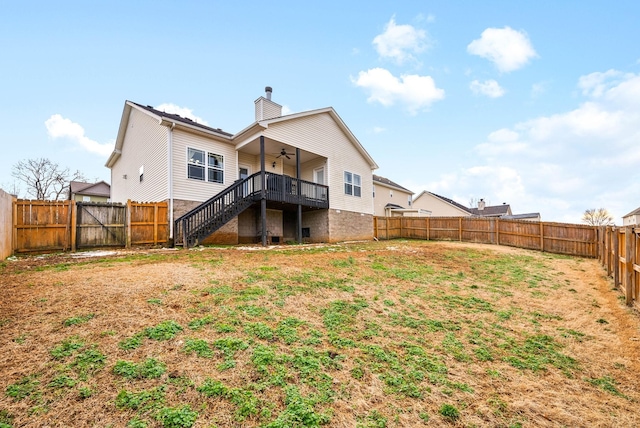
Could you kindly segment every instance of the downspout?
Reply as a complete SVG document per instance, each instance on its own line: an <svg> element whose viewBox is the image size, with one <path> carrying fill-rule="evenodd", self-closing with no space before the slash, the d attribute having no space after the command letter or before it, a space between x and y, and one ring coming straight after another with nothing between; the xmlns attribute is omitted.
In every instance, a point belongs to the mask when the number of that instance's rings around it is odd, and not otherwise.
<svg viewBox="0 0 640 428"><path fill-rule="evenodd" d="M173 167L172 144L172 132L176 125L173 121L171 125L168 129L168 182L169 204L169 240L173 242L174 236L174 212L173 207L174 203L173 198Z"/></svg>

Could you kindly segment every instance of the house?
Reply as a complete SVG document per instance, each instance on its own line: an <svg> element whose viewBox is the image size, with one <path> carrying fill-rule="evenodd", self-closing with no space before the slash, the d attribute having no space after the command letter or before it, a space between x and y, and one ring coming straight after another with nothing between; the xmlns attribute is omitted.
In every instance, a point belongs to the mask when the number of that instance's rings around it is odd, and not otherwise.
<svg viewBox="0 0 640 428"><path fill-rule="evenodd" d="M450 217L469 216L492 217L508 219L535 221L540 221L540 213L530 213L513 215L509 204L504 203L500 205L492 206L487 206L485 201L481 198L478 202L477 208L468 208L461 204L451 199L426 191L422 191L413 201L413 208L431 211L431 216L436 217Z"/></svg>
<svg viewBox="0 0 640 428"><path fill-rule="evenodd" d="M412 216L419 215L420 211L412 208L412 200L413 192L386 178L373 174L373 190L374 212L374 216Z"/></svg>
<svg viewBox="0 0 640 428"><path fill-rule="evenodd" d="M69 200L88 202L110 202L110 185L104 181L101 181L97 183L91 183L72 181L71 180L69 190Z"/></svg>
<svg viewBox="0 0 640 428"><path fill-rule="evenodd" d="M503 203L502 205L490 206L486 206L485 200L479 199L477 208L470 208L468 209L471 215L486 217L503 217L512 215L511 209L509 204Z"/></svg>
<svg viewBox="0 0 640 428"><path fill-rule="evenodd" d="M431 216L438 217L447 217L472 216L470 209L448 198L427 191L423 191L414 199L412 205L414 209L422 209L431 212Z"/></svg>
<svg viewBox="0 0 640 428"><path fill-rule="evenodd" d="M541 216L539 212L534 212L536 213L525 213L521 214L505 215L500 218L504 219L521 220L538 222L541 221Z"/></svg>
<svg viewBox="0 0 640 428"><path fill-rule="evenodd" d="M123 202L129 199L141 201L167 201L169 205L170 236L176 244L188 246L200 243L273 243L290 241L329 242L357 239L373 239L373 171L379 167L332 107L318 109L282 116L282 106L271 100L272 90L267 86L266 93L254 102L255 120L236 134L201 124L181 116L160 111L150 106L126 100L114 149L106 164L111 170L111 197L114 202Z"/></svg>
<svg viewBox="0 0 640 428"><path fill-rule="evenodd" d="M632 225L639 225L640 223L640 207L623 216L623 226Z"/></svg>

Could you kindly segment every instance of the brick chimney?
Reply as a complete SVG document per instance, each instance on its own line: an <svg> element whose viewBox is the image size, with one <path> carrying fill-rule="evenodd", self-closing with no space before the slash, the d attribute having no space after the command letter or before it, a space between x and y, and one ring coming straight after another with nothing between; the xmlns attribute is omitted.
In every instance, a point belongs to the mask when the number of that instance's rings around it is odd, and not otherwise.
<svg viewBox="0 0 640 428"><path fill-rule="evenodd" d="M265 89L265 97L259 97L255 102L255 118L256 122L263 120L269 119L282 116L282 106L276 103L271 100L272 93L273 89L268 85Z"/></svg>

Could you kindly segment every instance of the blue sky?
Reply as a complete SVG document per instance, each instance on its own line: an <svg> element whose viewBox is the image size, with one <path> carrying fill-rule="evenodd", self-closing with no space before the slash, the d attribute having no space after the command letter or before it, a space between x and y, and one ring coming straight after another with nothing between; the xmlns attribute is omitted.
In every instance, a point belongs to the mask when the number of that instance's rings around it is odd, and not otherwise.
<svg viewBox="0 0 640 428"><path fill-rule="evenodd" d="M109 170L103 166L114 143L125 100L174 110L235 134L253 121L253 101L264 93L264 86L273 86L273 100L293 112L333 106L381 168L375 172L416 192L430 190L468 206L471 199L483 198L490 204L510 203L514 213L540 212L543 220L579 223L584 209L606 207L621 225L621 216L640 206L640 2L634 1L330 1L317 2L145 1L0 1L0 94L4 124L1 140L0 185L6 189L12 186L11 167L19 161L43 156L93 179L110 181Z"/></svg>

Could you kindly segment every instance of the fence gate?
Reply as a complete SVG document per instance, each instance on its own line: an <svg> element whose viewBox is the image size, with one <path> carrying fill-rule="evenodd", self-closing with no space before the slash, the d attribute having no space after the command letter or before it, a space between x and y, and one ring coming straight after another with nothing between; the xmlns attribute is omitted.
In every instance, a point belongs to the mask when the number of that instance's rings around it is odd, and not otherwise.
<svg viewBox="0 0 640 428"><path fill-rule="evenodd" d="M77 248L85 248L111 246L119 246L121 247L126 245L126 206L121 204L86 202L77 202L76 233L76 244Z"/></svg>

